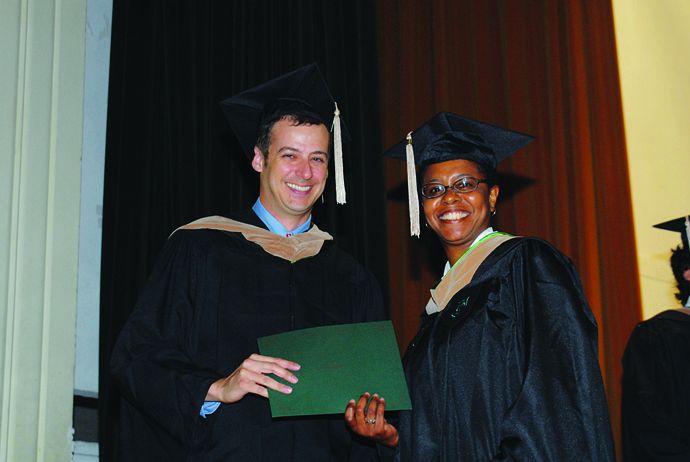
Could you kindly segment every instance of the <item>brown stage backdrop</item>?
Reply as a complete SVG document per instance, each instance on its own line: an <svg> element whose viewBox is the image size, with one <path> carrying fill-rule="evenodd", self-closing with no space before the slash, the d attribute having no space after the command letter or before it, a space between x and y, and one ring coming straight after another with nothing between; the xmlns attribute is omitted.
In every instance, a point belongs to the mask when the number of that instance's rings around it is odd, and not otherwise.
<svg viewBox="0 0 690 462"><path fill-rule="evenodd" d="M614 435L619 441L620 361L628 335L640 317L640 299L612 11L610 1L460 0L405 1L382 0L379 5L383 141L389 147L438 111L447 110L535 135L536 140L519 154L501 164L499 172L511 174L499 200L495 226L513 234L539 236L551 242L573 259L580 273L590 304L599 324L600 363L607 391ZM432 284L441 275L443 260L434 237L427 235L418 240L410 238L406 201L400 191L405 178L403 162L386 160L386 185L389 192L388 223L391 314L404 347L415 333Z"/></svg>

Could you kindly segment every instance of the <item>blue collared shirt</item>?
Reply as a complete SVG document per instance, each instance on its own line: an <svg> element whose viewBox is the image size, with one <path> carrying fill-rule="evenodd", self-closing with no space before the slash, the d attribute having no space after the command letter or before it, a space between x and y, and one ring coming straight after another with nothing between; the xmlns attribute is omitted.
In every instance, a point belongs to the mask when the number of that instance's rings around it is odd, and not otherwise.
<svg viewBox="0 0 690 462"><path fill-rule="evenodd" d="M293 235L302 233L308 230L311 224L311 214L308 218L306 222L291 231L287 230L275 217L268 212L261 202L259 197L257 199L252 208L252 209L265 225L267 226L268 230L276 234L288 237ZM205 401L200 411L200 415L205 418L217 410L221 403L216 401Z"/></svg>
<svg viewBox="0 0 690 462"><path fill-rule="evenodd" d="M293 235L302 233L308 230L311 224L311 214L306 221L306 222L291 231L287 230L275 217L268 212L261 202L259 197L257 199L252 208L252 209L261 220L267 226L268 230L276 234L288 237Z"/></svg>

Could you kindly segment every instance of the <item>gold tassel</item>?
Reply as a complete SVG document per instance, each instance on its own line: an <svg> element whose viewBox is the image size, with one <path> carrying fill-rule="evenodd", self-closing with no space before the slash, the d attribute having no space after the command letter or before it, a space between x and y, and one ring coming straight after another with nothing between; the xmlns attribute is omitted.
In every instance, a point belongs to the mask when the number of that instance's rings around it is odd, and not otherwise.
<svg viewBox="0 0 690 462"><path fill-rule="evenodd" d="M340 121L340 112L336 101L333 120L334 148L335 174L336 196L336 200L337 204L346 204L346 195L344 178L343 167L342 137Z"/></svg>
<svg viewBox="0 0 690 462"><path fill-rule="evenodd" d="M418 197L416 175L414 157L414 153L412 143L412 131L407 134L406 156L407 172L408 194L408 202L410 217L410 230L411 236L420 236L419 209L419 201Z"/></svg>

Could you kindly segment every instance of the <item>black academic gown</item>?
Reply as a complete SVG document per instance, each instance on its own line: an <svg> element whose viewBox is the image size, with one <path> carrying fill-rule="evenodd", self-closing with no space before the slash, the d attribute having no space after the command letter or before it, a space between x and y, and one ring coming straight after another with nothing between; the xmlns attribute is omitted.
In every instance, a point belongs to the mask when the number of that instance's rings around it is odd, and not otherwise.
<svg viewBox="0 0 690 462"><path fill-rule="evenodd" d="M596 322L587 304L576 272L569 260L550 245L538 239L516 238L502 244L489 255L479 267L470 283L453 296L442 312L424 316L420 331L409 347L403 360L414 409L400 414L398 461L479 461L502 460L535 461L604 461L615 460L605 396L598 363Z"/></svg>
<svg viewBox="0 0 690 462"><path fill-rule="evenodd" d="M653 462L658 461L671 462L690 461L690 316L676 310L669 310L661 313L646 321L639 323L630 336L623 358L622 403L622 429L624 456L625 461Z"/></svg>
<svg viewBox="0 0 690 462"><path fill-rule="evenodd" d="M385 319L380 290L373 276L331 241L326 241L318 255L292 263L270 254L238 233L202 229L177 231L170 237L154 270L115 346L111 362L111 370L126 399L122 402L118 450L118 459L124 461L347 461L376 460L376 452L369 443L354 443L341 415L272 420L268 401L256 395L248 395L235 404L222 404L214 414L201 418L199 412L210 384L235 370L245 358L258 351L256 339L262 336L309 327ZM254 213L250 211L232 218L252 225L264 227Z"/></svg>

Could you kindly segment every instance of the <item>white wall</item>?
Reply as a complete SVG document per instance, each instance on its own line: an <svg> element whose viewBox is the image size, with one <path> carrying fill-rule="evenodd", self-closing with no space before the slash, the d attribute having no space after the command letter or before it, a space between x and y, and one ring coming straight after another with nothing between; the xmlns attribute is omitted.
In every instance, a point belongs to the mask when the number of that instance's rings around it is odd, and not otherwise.
<svg viewBox="0 0 690 462"><path fill-rule="evenodd" d="M77 328L75 376L75 394L88 397L98 397L100 282L103 188L110 51L112 16L112 0L87 0L87 9L85 45L84 112L83 147L81 174L81 196L78 279Z"/></svg>

